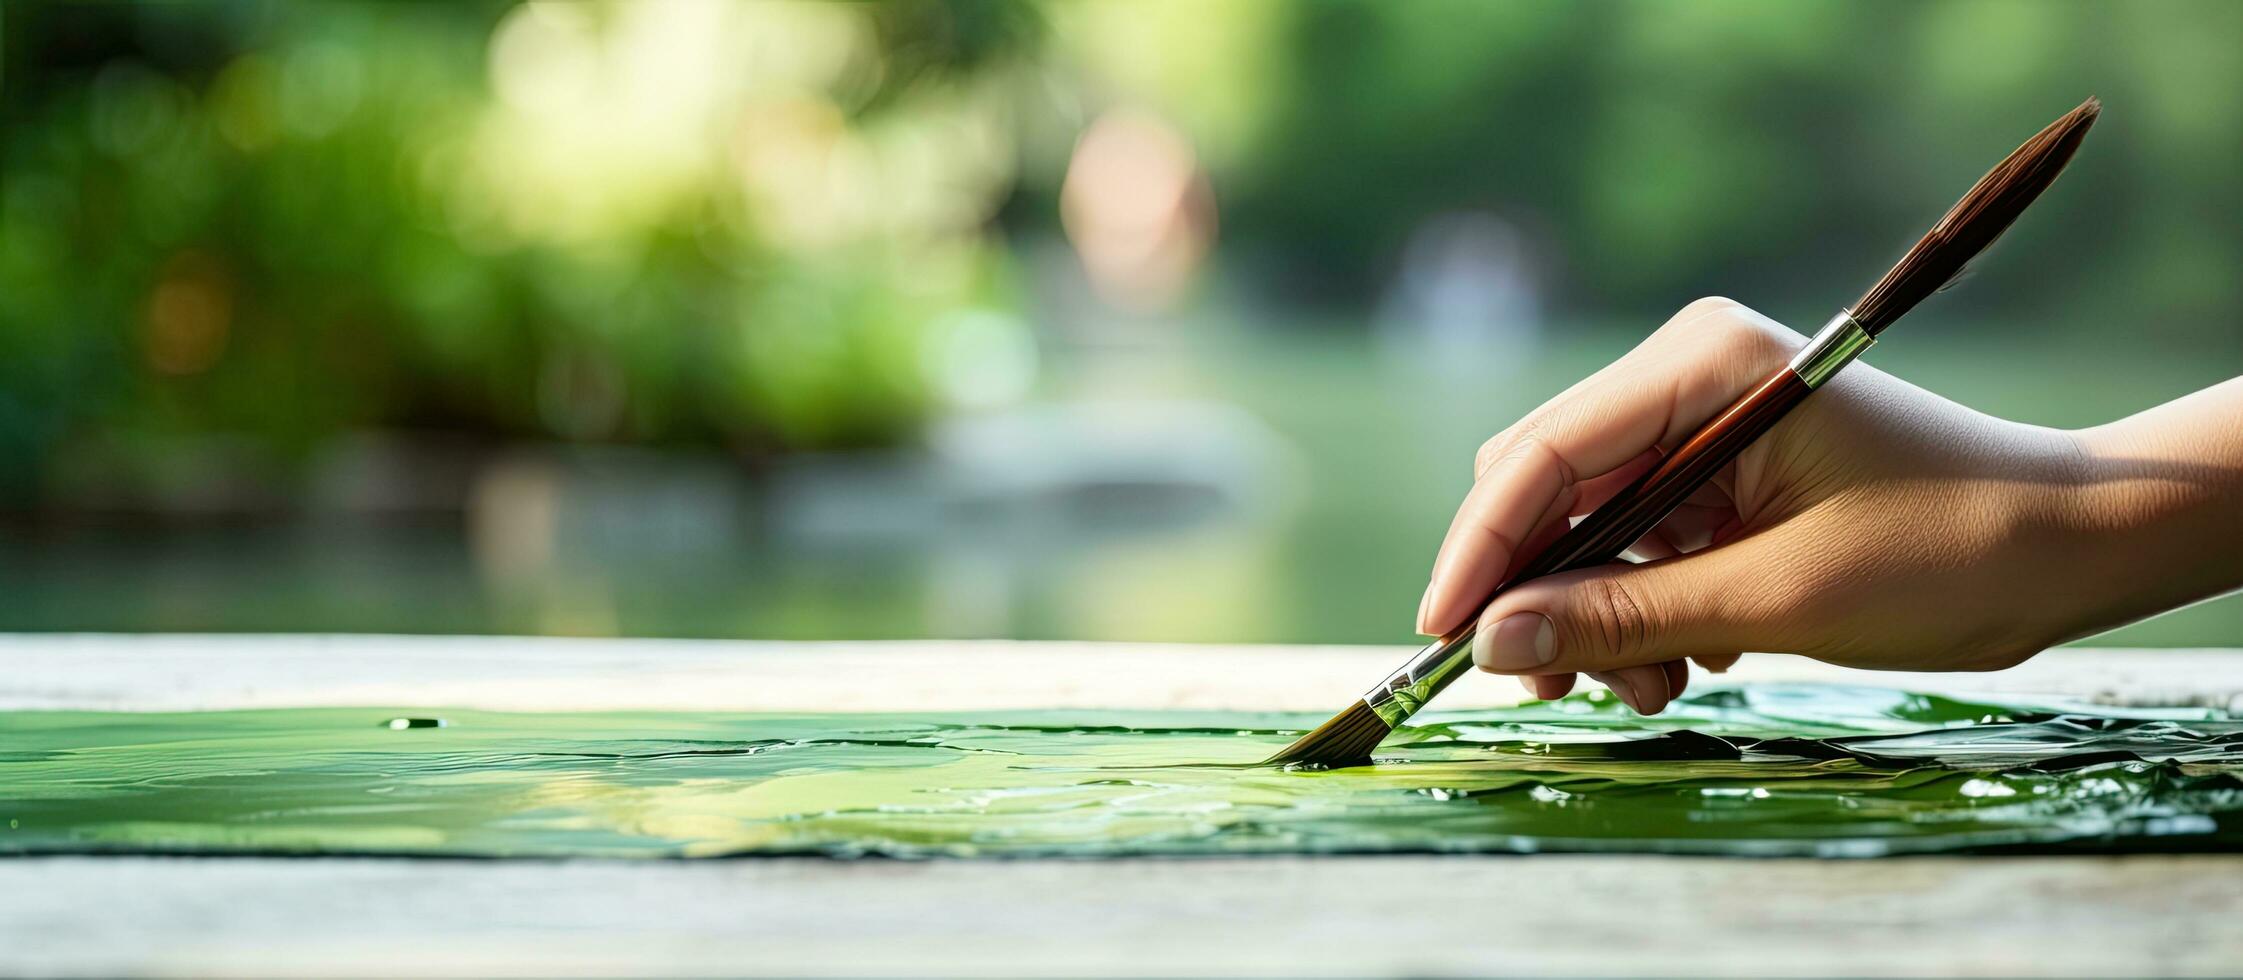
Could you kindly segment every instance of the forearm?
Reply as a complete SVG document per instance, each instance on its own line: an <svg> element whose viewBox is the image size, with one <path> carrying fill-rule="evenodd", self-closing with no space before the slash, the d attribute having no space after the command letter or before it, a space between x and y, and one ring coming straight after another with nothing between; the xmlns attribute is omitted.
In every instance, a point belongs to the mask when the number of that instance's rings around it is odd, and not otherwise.
<svg viewBox="0 0 2243 980"><path fill-rule="evenodd" d="M2084 545L2079 576L2067 576L2080 584L2080 618L2067 629L2070 638L2097 632L2243 587L2243 378L2237 378L2143 413L2079 433L2083 456L2074 519Z"/></svg>

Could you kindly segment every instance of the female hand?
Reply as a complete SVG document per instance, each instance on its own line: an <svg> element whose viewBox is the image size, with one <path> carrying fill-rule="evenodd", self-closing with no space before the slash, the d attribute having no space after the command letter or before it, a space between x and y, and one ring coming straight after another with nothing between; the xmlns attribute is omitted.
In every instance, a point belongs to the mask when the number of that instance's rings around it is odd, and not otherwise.
<svg viewBox="0 0 2243 980"><path fill-rule="evenodd" d="M1630 550L1641 562L1558 574L1510 586L1482 611L1477 605L1521 563L1654 464L1706 420L1791 357L1806 338L1731 301L1710 298L1690 304L1634 350L1489 440L1476 456L1476 481L1443 540L1419 614L1419 631L1438 635L1479 614L1474 660L1482 670L1515 675L1539 698L1562 697L1582 671L1604 682L1639 713L1657 713L1687 686L1686 658L1721 671L1745 651L1792 652L1848 667L1981 671L2014 665L2047 647L2243 583L2243 561L2206 559L2205 541L2243 542L2243 379L2109 427L2072 433L1990 418L1857 362L1840 373Z"/></svg>

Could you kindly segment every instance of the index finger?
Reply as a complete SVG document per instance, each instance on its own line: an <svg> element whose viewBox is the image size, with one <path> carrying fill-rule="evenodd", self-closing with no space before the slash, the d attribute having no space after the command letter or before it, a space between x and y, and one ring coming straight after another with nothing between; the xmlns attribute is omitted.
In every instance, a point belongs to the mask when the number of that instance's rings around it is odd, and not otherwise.
<svg viewBox="0 0 2243 980"><path fill-rule="evenodd" d="M1482 448L1480 476L1460 508L1438 553L1418 624L1421 632L1442 634L1476 613L1518 556L1519 548L1560 495L1579 483L1609 474L1654 447L1669 448L1789 357L1799 342L1797 335L1726 299L1707 299L1690 304L1627 355L1535 410Z"/></svg>

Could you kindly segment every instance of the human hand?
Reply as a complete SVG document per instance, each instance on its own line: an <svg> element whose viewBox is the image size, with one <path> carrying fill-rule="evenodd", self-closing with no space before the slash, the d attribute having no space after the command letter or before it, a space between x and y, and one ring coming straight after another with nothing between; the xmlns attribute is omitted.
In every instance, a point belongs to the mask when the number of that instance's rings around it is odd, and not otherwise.
<svg viewBox="0 0 2243 980"><path fill-rule="evenodd" d="M1758 441L1630 550L1641 562L1550 575L1506 588L1482 612L1476 604L1577 518L1594 510L1798 350L1805 338L1727 299L1693 302L1629 354L1548 402L1482 446L1475 464L1476 481L1443 541L1419 614L1419 631L1440 634L1479 613L1474 659L1482 670L1517 675L1538 698L1562 697L1582 671L1604 682L1636 711L1655 714L1687 686L1686 657L1720 671L1746 651L1791 652L1842 665L1887 669L1982 670L2010 666L2057 642L2113 625L2079 573L2094 541L2083 493L2096 466L2084 435L2006 421L1967 409L1860 363L1846 369Z"/></svg>

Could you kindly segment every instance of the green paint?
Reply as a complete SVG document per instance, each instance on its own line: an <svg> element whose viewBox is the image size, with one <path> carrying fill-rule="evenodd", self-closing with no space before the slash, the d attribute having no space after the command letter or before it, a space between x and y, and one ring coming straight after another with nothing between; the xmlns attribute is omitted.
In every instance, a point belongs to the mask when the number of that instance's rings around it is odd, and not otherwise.
<svg viewBox="0 0 2243 980"><path fill-rule="evenodd" d="M2243 720L2209 709L2119 711L2067 703L1985 704L1843 687L1769 686L1697 694L1655 719L1635 719L1602 694L1505 710L1431 714L1387 743L1376 766L1318 773L1253 766L1320 716L1159 712L743 716L668 713L512 714L469 711L317 709L178 714L24 712L0 718L0 853L138 852L436 854L507 856L706 856L750 854L1053 855L1570 850L1857 856L2029 846L2104 851L2243 847Z"/></svg>

